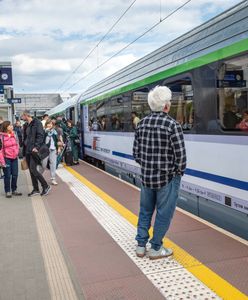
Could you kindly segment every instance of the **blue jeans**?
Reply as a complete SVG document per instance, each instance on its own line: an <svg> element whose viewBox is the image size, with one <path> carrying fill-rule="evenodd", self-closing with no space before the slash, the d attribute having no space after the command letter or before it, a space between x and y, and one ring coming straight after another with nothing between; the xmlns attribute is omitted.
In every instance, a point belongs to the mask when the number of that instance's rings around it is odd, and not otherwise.
<svg viewBox="0 0 248 300"><path fill-rule="evenodd" d="M157 212L156 215L153 234L153 238L150 240L151 246L154 250L159 250L162 244L162 241L168 229L175 210L181 180L181 176L175 176L168 184L159 189L151 189L142 185L141 188L140 205L140 209L136 239L139 246L145 246L148 241L149 237L149 233L148 232L151 226L151 221L155 208Z"/></svg>
<svg viewBox="0 0 248 300"><path fill-rule="evenodd" d="M18 169L18 159L13 159L5 158L6 166L7 167L3 168L4 176L4 185L5 193L9 192L13 191L12 192L16 191L17 187Z"/></svg>

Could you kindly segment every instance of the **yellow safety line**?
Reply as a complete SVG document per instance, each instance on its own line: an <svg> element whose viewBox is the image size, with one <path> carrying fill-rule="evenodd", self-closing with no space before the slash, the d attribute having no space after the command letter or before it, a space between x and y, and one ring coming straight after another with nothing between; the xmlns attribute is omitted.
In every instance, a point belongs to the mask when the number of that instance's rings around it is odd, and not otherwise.
<svg viewBox="0 0 248 300"><path fill-rule="evenodd" d="M174 259L182 265L186 269L212 290L220 297L223 299L232 300L243 300L248 299L248 297L228 282L214 272L184 250L173 242L167 238L164 238L164 244L168 247L172 248L174 252ZM127 220L136 227L138 222L138 217L121 204L95 185L89 181L84 177L73 169L69 167L65 166L66 169L80 181L89 188L95 193ZM152 227L149 234L152 235Z"/></svg>

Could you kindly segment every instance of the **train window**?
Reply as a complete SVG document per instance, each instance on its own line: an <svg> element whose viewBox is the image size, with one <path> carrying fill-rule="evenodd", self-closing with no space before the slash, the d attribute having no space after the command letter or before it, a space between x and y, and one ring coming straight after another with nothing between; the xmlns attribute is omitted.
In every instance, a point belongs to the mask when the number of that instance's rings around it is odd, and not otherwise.
<svg viewBox="0 0 248 300"><path fill-rule="evenodd" d="M131 109L132 109L131 115L131 119L132 129L134 130L140 120L150 113L150 109L148 103L148 95L149 91L148 88L143 88L138 90L137 90L132 93L132 105Z"/></svg>
<svg viewBox="0 0 248 300"><path fill-rule="evenodd" d="M89 129L92 130L98 130L95 128L96 116L96 104L94 103L92 104L90 104L89 107Z"/></svg>
<svg viewBox="0 0 248 300"><path fill-rule="evenodd" d="M248 78L248 54L244 54L246 55L239 56L224 62L221 66L218 73L217 83L218 93L218 106L219 117L221 125L224 130L238 131L242 131L248 134L248 88L247 84Z"/></svg>
<svg viewBox="0 0 248 300"><path fill-rule="evenodd" d="M192 82L190 78L186 77L179 80L173 82L167 83L165 84L171 89L172 93L172 103L170 111L170 115L181 124L184 131L190 130L193 126L194 118L193 95L193 91Z"/></svg>
<svg viewBox="0 0 248 300"><path fill-rule="evenodd" d="M89 105L89 129L95 131L99 131L106 130L107 124L106 112L108 111L107 107L108 103L108 99L105 99L105 100L98 102Z"/></svg>
<svg viewBox="0 0 248 300"><path fill-rule="evenodd" d="M123 95L117 95L119 96L112 97L109 102L109 104L107 116L107 131L123 131L124 127L125 120L124 117L124 100Z"/></svg>
<svg viewBox="0 0 248 300"><path fill-rule="evenodd" d="M97 130L101 130L104 131L106 130L107 122L106 114L108 102L109 101L105 100L96 103L96 118L95 127L97 127Z"/></svg>
<svg viewBox="0 0 248 300"><path fill-rule="evenodd" d="M102 101L89 105L89 126L90 130L97 131L129 131L129 127L130 123L129 119L131 114L130 110L130 97L129 93L116 96L109 99L105 99Z"/></svg>

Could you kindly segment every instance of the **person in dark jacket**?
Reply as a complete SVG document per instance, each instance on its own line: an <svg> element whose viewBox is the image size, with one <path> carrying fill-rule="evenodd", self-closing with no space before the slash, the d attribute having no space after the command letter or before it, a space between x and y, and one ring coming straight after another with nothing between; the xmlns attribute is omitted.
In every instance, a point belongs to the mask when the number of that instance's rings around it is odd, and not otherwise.
<svg viewBox="0 0 248 300"><path fill-rule="evenodd" d="M63 140L65 141L67 136L67 132L68 128L67 129L66 121L61 117L63 116L57 116L56 121L56 127L60 129L60 134L62 133Z"/></svg>
<svg viewBox="0 0 248 300"><path fill-rule="evenodd" d="M23 141L23 130L21 124L21 123L18 119L15 123L14 127L14 131L18 138L19 146L22 147Z"/></svg>
<svg viewBox="0 0 248 300"><path fill-rule="evenodd" d="M16 122L14 126L14 131L18 139L20 149L19 147L19 158L23 158L23 129L20 121L18 120L16 120Z"/></svg>
<svg viewBox="0 0 248 300"><path fill-rule="evenodd" d="M224 113L223 122L226 129L235 129L237 125L242 119L238 112L237 106L233 105Z"/></svg>
<svg viewBox="0 0 248 300"><path fill-rule="evenodd" d="M26 151L26 147L24 141L26 140L27 136L26 131L28 126L28 122L25 122L22 127L23 131L23 141L22 145L23 149L22 151L23 157L27 156L25 155Z"/></svg>
<svg viewBox="0 0 248 300"><path fill-rule="evenodd" d="M39 163L39 159L38 155L40 147L44 144L44 132L42 124L38 119L32 117L27 111L22 114L22 120L27 121L28 125L26 129L26 138L24 142L25 146L25 155L27 163L29 167L33 188L32 192L27 195L32 196L39 195L43 196L48 194L51 188L46 181L40 172L38 172L37 167ZM41 194L39 191L39 187L38 182L40 182L42 189Z"/></svg>

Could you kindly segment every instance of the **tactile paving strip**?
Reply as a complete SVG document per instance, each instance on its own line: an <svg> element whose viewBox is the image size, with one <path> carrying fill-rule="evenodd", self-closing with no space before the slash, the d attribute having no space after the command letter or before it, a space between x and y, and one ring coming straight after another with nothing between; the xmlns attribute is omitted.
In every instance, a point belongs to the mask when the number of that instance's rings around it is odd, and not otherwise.
<svg viewBox="0 0 248 300"><path fill-rule="evenodd" d="M190 273L180 264L172 258L162 259L156 261L152 261L145 257L142 259L137 257L135 253L136 242L134 241L136 233L136 228L131 224L90 189L73 176L72 174L65 169L59 169L57 173L70 187L72 191L91 213L101 225L110 235L147 277L159 290L166 299L171 299L175 300L182 299L190 299L205 300L220 299L216 294Z"/></svg>
<svg viewBox="0 0 248 300"><path fill-rule="evenodd" d="M44 204L43 200L40 196L32 197L32 201L33 209L36 221L37 228L40 240L40 243L45 266L47 279L49 284L51 300L77 300L78 298L70 275L65 261L54 231L53 227L51 223ZM30 178L27 179L30 181Z"/></svg>

